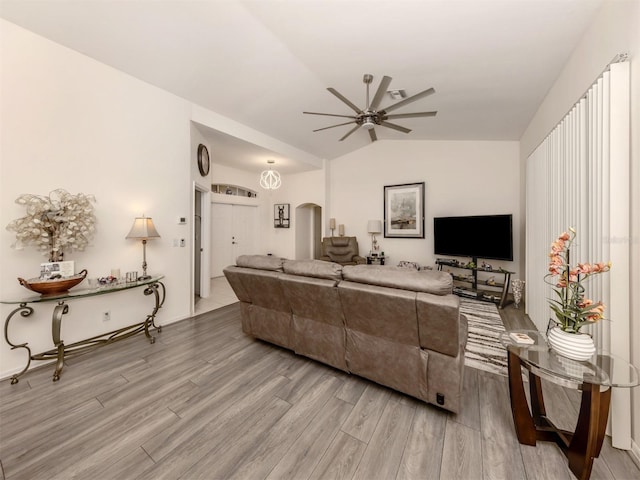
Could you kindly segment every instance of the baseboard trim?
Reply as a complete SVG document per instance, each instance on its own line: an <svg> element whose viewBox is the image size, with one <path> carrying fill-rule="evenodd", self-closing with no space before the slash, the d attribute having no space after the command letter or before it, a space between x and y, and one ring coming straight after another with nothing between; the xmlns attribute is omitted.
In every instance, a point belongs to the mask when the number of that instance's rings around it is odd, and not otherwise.
<svg viewBox="0 0 640 480"><path fill-rule="evenodd" d="M49 366L56 363L56 359L52 359L50 360L36 360L37 363L31 362L28 369L24 373L30 372L34 370ZM17 368L4 372L0 372L0 381L8 380L16 374L20 373L24 367L17 367ZM53 376L53 370L52 373Z"/></svg>
<svg viewBox="0 0 640 480"><path fill-rule="evenodd" d="M631 449L629 452L632 459L636 465L640 468L640 445L638 445L632 438L631 445Z"/></svg>

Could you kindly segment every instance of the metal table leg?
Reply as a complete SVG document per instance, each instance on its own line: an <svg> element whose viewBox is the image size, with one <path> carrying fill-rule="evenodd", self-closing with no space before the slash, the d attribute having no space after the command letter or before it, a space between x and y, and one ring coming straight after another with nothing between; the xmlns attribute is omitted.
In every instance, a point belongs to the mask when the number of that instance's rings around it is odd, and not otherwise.
<svg viewBox="0 0 640 480"><path fill-rule="evenodd" d="M60 338L60 332L62 319L63 315L67 314L69 310L69 306L63 302L59 302L57 306L54 309L52 317L52 336L53 342L57 351L57 358L55 370L53 376L53 382L59 380L61 372L64 366L65 348L64 343Z"/></svg>
<svg viewBox="0 0 640 480"><path fill-rule="evenodd" d="M8 331L9 323L13 316L19 312L22 317L29 317L33 312L33 308L26 305L26 303L22 303L19 307L10 312L5 321L4 332L5 341L10 345L12 350L19 348L23 348L27 350L28 355L26 364L22 371L11 376L11 384L15 384L19 382L19 377L28 370L32 358L31 355L31 351L27 343L19 344L14 344L9 340Z"/></svg>

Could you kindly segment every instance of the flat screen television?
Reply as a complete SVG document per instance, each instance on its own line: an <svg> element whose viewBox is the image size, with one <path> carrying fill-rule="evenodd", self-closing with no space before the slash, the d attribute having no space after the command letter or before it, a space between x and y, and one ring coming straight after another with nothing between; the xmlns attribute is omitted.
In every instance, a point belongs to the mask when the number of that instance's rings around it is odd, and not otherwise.
<svg viewBox="0 0 640 480"><path fill-rule="evenodd" d="M439 255L446 255L487 259L513 261L512 214L504 215L494 215L439 217L434 218L434 254Z"/></svg>

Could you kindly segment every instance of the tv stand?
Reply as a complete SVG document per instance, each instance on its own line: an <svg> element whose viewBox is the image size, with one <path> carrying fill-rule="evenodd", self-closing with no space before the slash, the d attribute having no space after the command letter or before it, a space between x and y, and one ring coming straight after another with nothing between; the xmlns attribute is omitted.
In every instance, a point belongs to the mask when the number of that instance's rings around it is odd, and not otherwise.
<svg viewBox="0 0 640 480"><path fill-rule="evenodd" d="M505 306L507 301L511 275L515 273L501 268L488 270L478 266L478 258L473 256L471 262L467 263L460 262L454 259L437 259L436 262L439 271L445 271L443 267L447 267L446 271L452 275L454 282L453 294L454 293L462 297L495 303L501 308ZM469 274L451 272L450 268L469 271ZM490 283L491 276L497 277L501 277L501 281L497 281ZM489 274L487 277L483 274Z"/></svg>

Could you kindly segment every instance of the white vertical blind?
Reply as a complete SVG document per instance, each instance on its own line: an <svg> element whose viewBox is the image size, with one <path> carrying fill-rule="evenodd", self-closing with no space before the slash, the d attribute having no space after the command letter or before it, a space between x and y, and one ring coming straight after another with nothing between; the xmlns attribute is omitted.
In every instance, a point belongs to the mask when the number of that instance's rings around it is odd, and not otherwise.
<svg viewBox="0 0 640 480"><path fill-rule="evenodd" d="M528 158L526 168L526 283L527 313L540 331L546 331L550 315L548 299L552 297L551 287L543 281L548 269L548 253L552 242L571 226L577 230L577 240L572 253L572 262L586 262L613 261L612 269L609 273L592 277L586 285L589 298L603 301L607 307L605 317L609 319L589 328L599 350L614 353L629 361L630 322L629 317L630 294L629 289L629 175L630 171L629 140L629 62L621 62L610 66L532 154ZM630 449L630 405L628 389L614 389L612 403L612 431L614 446Z"/></svg>

